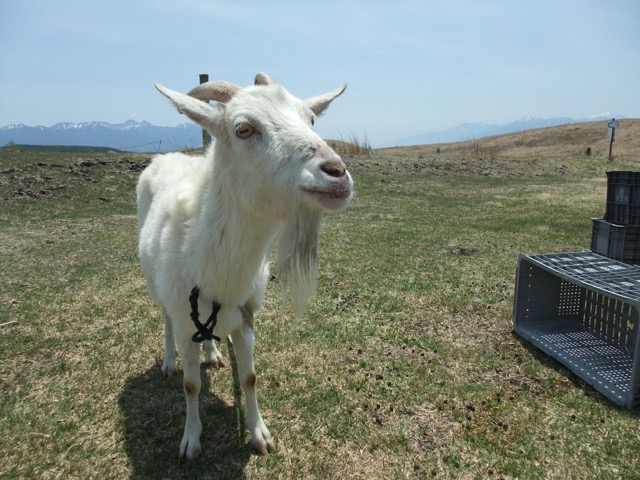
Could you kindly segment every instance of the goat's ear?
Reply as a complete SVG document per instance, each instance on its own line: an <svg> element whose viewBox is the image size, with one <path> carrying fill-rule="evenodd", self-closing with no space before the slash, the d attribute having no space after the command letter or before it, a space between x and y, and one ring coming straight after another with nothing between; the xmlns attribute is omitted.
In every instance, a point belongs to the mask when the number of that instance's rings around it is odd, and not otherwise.
<svg viewBox="0 0 640 480"><path fill-rule="evenodd" d="M272 85L277 83L273 78L266 74L262 72L259 72L256 76L254 82L255 85Z"/></svg>
<svg viewBox="0 0 640 480"><path fill-rule="evenodd" d="M347 87L347 82L343 86L332 92L310 98L305 100L305 104L312 110L315 115L321 115L328 108L332 101L344 92Z"/></svg>
<svg viewBox="0 0 640 480"><path fill-rule="evenodd" d="M193 121L210 132L216 137L221 127L220 108L209 104L188 95L173 91L159 84L155 84L155 87L173 103L179 113L184 114Z"/></svg>

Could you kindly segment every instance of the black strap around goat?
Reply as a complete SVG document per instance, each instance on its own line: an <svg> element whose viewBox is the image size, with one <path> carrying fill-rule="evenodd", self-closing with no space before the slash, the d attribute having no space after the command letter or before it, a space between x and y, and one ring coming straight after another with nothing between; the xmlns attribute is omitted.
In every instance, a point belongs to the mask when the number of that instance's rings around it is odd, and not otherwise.
<svg viewBox="0 0 640 480"><path fill-rule="evenodd" d="M221 306L218 302L213 301L212 306L212 311L207 321L204 325L200 322L198 309L199 287L195 286L192 290L189 299L191 307L191 318L198 331L192 336L192 341L199 343L208 340L214 339L218 341L222 340L218 337L212 334L217 322L217 316Z"/></svg>

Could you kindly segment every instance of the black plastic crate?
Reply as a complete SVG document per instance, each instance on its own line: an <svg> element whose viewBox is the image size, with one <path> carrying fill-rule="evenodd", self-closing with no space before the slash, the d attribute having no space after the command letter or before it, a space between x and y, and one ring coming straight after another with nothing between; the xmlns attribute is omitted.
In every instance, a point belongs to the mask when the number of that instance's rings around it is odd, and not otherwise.
<svg viewBox="0 0 640 480"><path fill-rule="evenodd" d="M640 171L612 171L607 173L607 188L606 211L603 219L614 224L640 226Z"/></svg>
<svg viewBox="0 0 640 480"><path fill-rule="evenodd" d="M640 226L627 226L614 224L602 219L592 218L593 228L592 228L591 251L619 261L632 264L640 264Z"/></svg>
<svg viewBox="0 0 640 480"><path fill-rule="evenodd" d="M589 252L580 252L529 256L520 254L517 268L513 326L514 332L564 365L612 401L630 409L640 403L640 342L639 338L640 284L640 267L629 265Z"/></svg>

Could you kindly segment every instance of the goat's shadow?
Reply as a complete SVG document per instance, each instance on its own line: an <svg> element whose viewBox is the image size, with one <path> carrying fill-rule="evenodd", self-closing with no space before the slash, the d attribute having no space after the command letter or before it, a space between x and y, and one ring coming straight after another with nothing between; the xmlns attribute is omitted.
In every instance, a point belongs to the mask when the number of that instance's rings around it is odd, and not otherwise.
<svg viewBox="0 0 640 480"><path fill-rule="evenodd" d="M245 466L253 454L251 447L245 439L246 430L241 388L237 378L237 371L233 349L228 349L231 367L226 367L220 374L233 375L234 391L234 403L230 405L211 392L210 375L202 373L202 386L199 402L203 430L201 438L202 453L196 460L183 461L178 458L178 449L183 432L186 410L181 373L169 379L163 377L159 366L154 366L142 374L127 379L118 400L122 416L125 448L131 464L131 478L139 479L174 478L193 478L232 479L243 478Z"/></svg>

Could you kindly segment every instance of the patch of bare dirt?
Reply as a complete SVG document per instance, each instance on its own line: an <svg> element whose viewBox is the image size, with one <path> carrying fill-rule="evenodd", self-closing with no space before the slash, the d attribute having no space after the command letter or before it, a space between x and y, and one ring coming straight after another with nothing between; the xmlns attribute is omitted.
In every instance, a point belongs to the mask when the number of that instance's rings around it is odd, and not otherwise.
<svg viewBox="0 0 640 480"><path fill-rule="evenodd" d="M24 159L14 159L13 165L0 170L0 205L11 205L24 199L39 200L54 198L66 192L75 192L81 185L98 184L105 173L118 176L127 175L137 176L149 163L148 157L122 158L120 156L106 155L96 159L87 159L77 155L69 154L68 163L59 163L48 161L28 161L27 152ZM104 197L96 196L97 199L105 201Z"/></svg>

